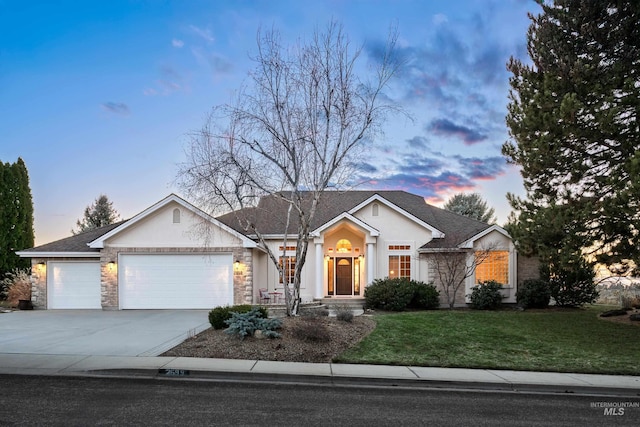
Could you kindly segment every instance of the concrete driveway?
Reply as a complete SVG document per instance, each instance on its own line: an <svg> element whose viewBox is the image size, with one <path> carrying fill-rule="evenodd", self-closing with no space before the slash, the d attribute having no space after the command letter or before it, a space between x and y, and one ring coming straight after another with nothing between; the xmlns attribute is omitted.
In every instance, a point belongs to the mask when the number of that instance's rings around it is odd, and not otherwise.
<svg viewBox="0 0 640 427"><path fill-rule="evenodd" d="M35 310L33 311L16 311L8 313L0 313L0 353L117 356L156 356L178 344L187 338L200 332L209 327L207 310L133 310L113 311L91 310Z"/></svg>

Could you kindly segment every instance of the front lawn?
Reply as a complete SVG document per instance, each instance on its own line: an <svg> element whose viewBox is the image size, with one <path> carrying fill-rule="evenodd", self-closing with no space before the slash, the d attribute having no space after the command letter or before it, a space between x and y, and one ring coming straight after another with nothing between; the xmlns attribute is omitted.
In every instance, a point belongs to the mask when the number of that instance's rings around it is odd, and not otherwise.
<svg viewBox="0 0 640 427"><path fill-rule="evenodd" d="M593 306L583 309L559 309L518 311L507 309L499 311L445 310L375 315L377 328L359 344L339 356L335 361L342 363L355 363L522 370L640 375L640 326L618 324L599 319L597 315L607 308Z"/></svg>

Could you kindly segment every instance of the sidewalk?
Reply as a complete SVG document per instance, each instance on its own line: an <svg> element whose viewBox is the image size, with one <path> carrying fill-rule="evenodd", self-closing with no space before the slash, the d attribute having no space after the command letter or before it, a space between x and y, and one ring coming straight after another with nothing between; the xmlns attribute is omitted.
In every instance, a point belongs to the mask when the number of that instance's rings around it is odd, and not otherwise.
<svg viewBox="0 0 640 427"><path fill-rule="evenodd" d="M473 369L348 364L279 362L269 361L172 357L99 356L71 355L21 354L0 353L0 374L38 375L101 376L128 376L152 378L211 379L236 380L305 382L345 385L387 385L429 388L451 388L593 394L599 394L640 397L640 376L627 376Z"/></svg>

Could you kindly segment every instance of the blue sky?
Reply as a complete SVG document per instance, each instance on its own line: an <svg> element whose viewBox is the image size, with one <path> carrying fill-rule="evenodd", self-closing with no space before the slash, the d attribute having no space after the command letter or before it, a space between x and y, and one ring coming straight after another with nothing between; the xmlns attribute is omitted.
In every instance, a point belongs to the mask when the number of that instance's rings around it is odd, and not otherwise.
<svg viewBox="0 0 640 427"><path fill-rule="evenodd" d="M401 189L420 194L438 206L456 192L478 191L496 210L500 224L505 221L510 210L505 198L506 192L523 193L519 170L506 164L499 149L508 136L505 121L509 76L505 64L510 56L526 59L527 12L539 13L539 6L532 0L441 0L215 1L163 1L159 0L59 1L0 0L0 161L11 162L22 156L29 170L35 211L36 244L68 236L86 206L102 193L107 195L123 218L131 217L172 192L178 192L174 182L189 132L200 127L212 106L227 103L254 65L249 58L256 49L256 31L276 27L291 43L334 19L342 23L353 44L364 45L363 63L369 60L367 53L386 39L390 25L397 25L400 51L409 61L386 94L402 105L414 118L392 117L386 125L384 136L373 142L362 160L363 177L370 181L364 188Z"/></svg>

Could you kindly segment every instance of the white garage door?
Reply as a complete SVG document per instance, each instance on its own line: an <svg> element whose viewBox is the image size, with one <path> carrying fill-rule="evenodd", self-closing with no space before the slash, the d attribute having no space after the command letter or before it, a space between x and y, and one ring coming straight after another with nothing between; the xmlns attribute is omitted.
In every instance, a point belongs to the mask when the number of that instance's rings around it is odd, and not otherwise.
<svg viewBox="0 0 640 427"><path fill-rule="evenodd" d="M48 309L101 309L101 291L100 262L58 262L52 261L48 263L47 285L48 303Z"/></svg>
<svg viewBox="0 0 640 427"><path fill-rule="evenodd" d="M191 254L185 255L169 254L121 254L119 261L119 292L121 309L210 309L216 306L233 304L233 289L232 256L228 254Z"/></svg>

